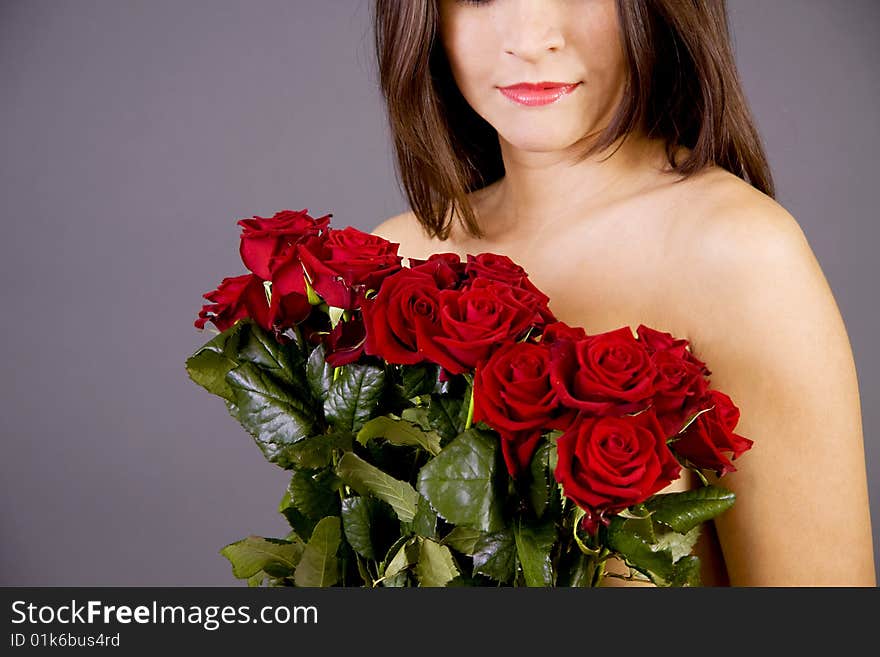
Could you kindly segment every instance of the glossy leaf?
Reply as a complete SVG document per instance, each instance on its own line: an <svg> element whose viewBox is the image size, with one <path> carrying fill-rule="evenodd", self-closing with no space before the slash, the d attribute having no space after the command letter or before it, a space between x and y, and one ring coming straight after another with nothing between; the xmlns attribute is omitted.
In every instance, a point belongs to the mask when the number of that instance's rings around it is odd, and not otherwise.
<svg viewBox="0 0 880 657"><path fill-rule="evenodd" d="M430 394L433 390L436 384L439 372L439 368L436 364L427 362L413 364L400 366L400 383L398 384L399 394L405 399L410 399L425 394Z"/></svg>
<svg viewBox="0 0 880 657"><path fill-rule="evenodd" d="M659 586L667 586L672 579L674 569L672 552L669 548L650 543L641 536L630 520L614 517L609 524L607 532L608 547L621 554L629 565L650 577L653 582Z"/></svg>
<svg viewBox="0 0 880 657"><path fill-rule="evenodd" d="M415 517L418 508L419 494L411 485L406 482L395 479L379 469L363 460L352 452L346 452L342 457L337 465L336 471L342 480L362 495L372 495L388 503L394 510L400 520L404 522L411 522Z"/></svg>
<svg viewBox="0 0 880 657"><path fill-rule="evenodd" d="M432 429L440 435L444 443L451 441L465 430L468 406L463 399L455 396L433 393L430 397L430 405L428 409L428 419Z"/></svg>
<svg viewBox="0 0 880 657"><path fill-rule="evenodd" d="M312 350L307 360L306 371L306 376L309 387L314 397L323 403L328 397L330 387L333 380L333 366L326 362L325 357L325 350L323 344L318 344Z"/></svg>
<svg viewBox="0 0 880 657"><path fill-rule="evenodd" d="M366 445L371 439L382 438L396 445L421 447L434 456L440 452L440 436L433 431L427 432L421 430L418 426L404 419L396 420L386 416L380 416L367 421L357 434L357 442Z"/></svg>
<svg viewBox="0 0 880 657"><path fill-rule="evenodd" d="M474 547L473 560L473 574L481 574L503 583L508 583L512 582L516 573L517 554L515 538L512 529L507 528L501 531L490 534L484 534Z"/></svg>
<svg viewBox="0 0 880 657"><path fill-rule="evenodd" d="M287 448L317 431L317 420L312 409L301 400L293 396L269 375L251 363L243 363L227 373L226 379L234 393L235 401L230 410L235 412L235 417L255 440L266 458L282 467L289 467L291 462L286 452Z"/></svg>
<svg viewBox="0 0 880 657"><path fill-rule="evenodd" d="M548 587L553 586L555 582L551 559L551 551L557 538L557 532L553 522L545 522L538 525L533 525L522 522L517 522L514 527L514 533L518 558L521 564L526 585L532 587Z"/></svg>
<svg viewBox="0 0 880 657"><path fill-rule="evenodd" d="M239 365L237 354L238 343L242 329L247 325L240 321L234 325L213 338L197 350L185 363L186 370L190 378L210 392L219 396L230 402L234 401L234 394L225 377L228 372Z"/></svg>
<svg viewBox="0 0 880 657"><path fill-rule="evenodd" d="M337 477L331 472L323 471L295 470L288 487L292 504L307 517L318 520L326 516L338 514L338 489L341 483Z"/></svg>
<svg viewBox="0 0 880 657"><path fill-rule="evenodd" d="M308 517L296 508L291 499L289 485L279 505L279 513L283 514L293 529L293 533L304 540L308 540L317 522L316 520Z"/></svg>
<svg viewBox="0 0 880 657"><path fill-rule="evenodd" d="M314 402L307 384L304 358L295 342L281 344L267 331L251 320L248 320L242 330L238 346L237 360L254 364L260 369L292 388L292 393L312 406Z"/></svg>
<svg viewBox="0 0 880 657"><path fill-rule="evenodd" d="M499 475L498 442L491 434L472 427L447 445L443 450L420 470L418 477L418 489L429 501L438 514L453 524L469 527L490 533L501 529L504 525L497 479Z"/></svg>
<svg viewBox="0 0 880 657"><path fill-rule="evenodd" d="M551 453L555 451L555 447L544 440L535 451L530 465L531 481L529 488L529 495L532 507L538 518L542 517L549 503L552 489L557 485L550 466Z"/></svg>
<svg viewBox="0 0 880 657"><path fill-rule="evenodd" d="M406 524L407 530L412 532L422 537L434 539L437 538L437 527L438 517L427 500L420 495L418 501L416 514L414 518L411 522Z"/></svg>
<svg viewBox="0 0 880 657"><path fill-rule="evenodd" d="M346 431L357 433L366 421L370 419L377 412L385 381L385 373L383 368L372 364L355 362L342 367L339 377L331 383L324 405L325 417L337 431Z"/></svg>
<svg viewBox="0 0 880 657"><path fill-rule="evenodd" d="M346 539L353 549L360 555L369 559L376 559L377 557L373 544L371 532L372 514L372 507L377 503L372 498L360 496L352 496L342 500L341 513L343 527Z"/></svg>
<svg viewBox="0 0 880 657"><path fill-rule="evenodd" d="M471 556L476 552L485 534L478 530L462 527L454 527L443 539L441 543L448 545L459 552L466 555Z"/></svg>
<svg viewBox="0 0 880 657"><path fill-rule="evenodd" d="M711 519L733 506L735 499L735 495L732 491L716 486L706 486L682 492L663 494L658 494L649 499L644 505L653 513L652 517L655 522L661 522L679 533L685 533L701 523Z"/></svg>
<svg viewBox="0 0 880 657"><path fill-rule="evenodd" d="M219 552L231 562L234 577L242 579L249 578L268 568L273 569L276 573L280 570L289 574L293 573L301 559L305 545L300 539L290 541L272 538L266 538L253 535L223 547Z"/></svg>
<svg viewBox="0 0 880 657"><path fill-rule="evenodd" d="M423 539L420 544L419 556L415 571L421 587L444 587L447 583L460 574L449 548L429 539Z"/></svg>
<svg viewBox="0 0 880 657"><path fill-rule="evenodd" d="M319 521L303 551L302 556L296 568L294 580L298 587L331 587L339 581L339 562L337 554L341 541L341 527L339 517L329 516Z"/></svg>
<svg viewBox="0 0 880 657"><path fill-rule="evenodd" d="M676 562L672 579L671 586L687 586L694 587L701 586L701 564L698 556L687 556Z"/></svg>
<svg viewBox="0 0 880 657"><path fill-rule="evenodd" d="M353 435L347 432L333 432L309 437L287 448L287 459L296 466L302 468L317 469L327 467L332 461L332 455L334 450L348 451L352 449Z"/></svg>
<svg viewBox="0 0 880 657"><path fill-rule="evenodd" d="M384 576L387 579L394 577L417 562L420 549L420 543L422 539L418 537L410 537L400 541L392 547L394 554L385 567Z"/></svg>

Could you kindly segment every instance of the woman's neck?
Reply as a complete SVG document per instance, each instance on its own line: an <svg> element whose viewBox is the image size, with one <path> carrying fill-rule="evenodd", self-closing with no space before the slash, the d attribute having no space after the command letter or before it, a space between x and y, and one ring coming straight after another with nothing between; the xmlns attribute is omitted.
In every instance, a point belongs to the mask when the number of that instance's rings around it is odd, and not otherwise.
<svg viewBox="0 0 880 657"><path fill-rule="evenodd" d="M570 217L583 217L592 209L604 206L616 199L632 195L655 182L666 166L664 142L632 134L620 144L620 140L605 151L578 163L573 161L574 149L551 152L517 150L501 138L501 149L505 167L504 177L480 193L480 213L486 219L480 223L486 232L486 238L537 233L549 223Z"/></svg>

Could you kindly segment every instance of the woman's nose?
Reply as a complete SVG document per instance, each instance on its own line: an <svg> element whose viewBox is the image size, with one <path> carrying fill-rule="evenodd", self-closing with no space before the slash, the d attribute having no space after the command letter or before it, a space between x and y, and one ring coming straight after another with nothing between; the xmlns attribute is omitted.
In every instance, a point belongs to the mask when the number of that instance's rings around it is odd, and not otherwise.
<svg viewBox="0 0 880 657"><path fill-rule="evenodd" d="M544 55L549 51L556 51L564 46L563 27L560 13L555 6L558 0L510 0L504 8L507 18L503 25L505 33L503 42L505 53L529 60L533 60Z"/></svg>

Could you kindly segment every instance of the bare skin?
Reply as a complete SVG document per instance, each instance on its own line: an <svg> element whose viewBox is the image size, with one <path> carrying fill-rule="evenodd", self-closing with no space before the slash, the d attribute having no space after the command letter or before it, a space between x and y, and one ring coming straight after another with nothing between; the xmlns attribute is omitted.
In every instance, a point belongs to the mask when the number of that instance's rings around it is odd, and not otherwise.
<svg viewBox="0 0 880 657"><path fill-rule="evenodd" d="M876 586L857 374L846 329L829 285L797 221L781 205L727 171L713 166L683 181L667 168L661 144L636 131L610 159L607 152L575 164L571 156L605 125L622 92L625 70L613 0L583 2L512 0L479 4L441 0L441 33L458 86L471 106L497 129L506 174L502 180L469 195L486 237L473 239L455 221L448 241L428 238L409 211L380 223L372 232L399 244L401 256L423 258L437 252L505 254L521 265L548 296L555 316L592 334L643 324L689 340L694 352L712 370L711 386L728 394L742 412L736 431L756 442L736 463L738 470L718 482L738 494L735 506L704 528L698 547L704 584L746 586ZM563 101L539 108L514 106L495 86L537 80L586 83ZM663 492L693 488L698 482L686 475ZM620 562L608 564L610 573L621 574L628 570ZM604 584L635 584L610 576Z"/></svg>
<svg viewBox="0 0 880 657"><path fill-rule="evenodd" d="M504 253L525 267L532 281L551 298L551 309L558 318L593 334L642 323L690 340L693 351L712 369L711 386L729 394L742 412L736 431L757 442L737 463L738 471L717 482L737 492L736 507L703 528L696 550L701 559L703 584L746 586L872 586L876 585L856 371L845 327L824 275L794 218L778 204L726 171L713 168L678 184L666 182L633 197L610 204L586 218L565 223L538 240L522 237L475 240L457 228L446 242L426 238L412 212L401 214L380 224L372 233L399 243L401 256L424 258L435 252ZM698 483L688 472L662 492L692 489ZM493 221L482 210L487 194L473 194L481 224ZM621 576L629 572L621 562L610 562L607 571ZM610 577L602 585L647 585Z"/></svg>

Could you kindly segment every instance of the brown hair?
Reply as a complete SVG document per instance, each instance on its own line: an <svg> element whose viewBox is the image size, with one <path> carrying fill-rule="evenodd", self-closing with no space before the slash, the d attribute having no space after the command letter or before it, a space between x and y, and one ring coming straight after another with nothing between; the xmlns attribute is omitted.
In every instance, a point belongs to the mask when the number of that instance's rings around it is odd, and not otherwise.
<svg viewBox="0 0 880 657"><path fill-rule="evenodd" d="M629 72L623 99L610 123L583 157L602 151L641 126L648 136L665 140L667 160L674 171L686 177L712 164L725 168L769 196L775 197L774 184L762 143L743 92L732 52L725 0L616 0ZM437 0L374 0L373 24L380 85L387 105L389 124L396 152L398 174L413 211L428 234L446 240L451 228L451 210L457 210L471 236L484 236L466 195L503 177L504 171L496 130L471 108L456 86L439 35ZM675 163L673 153L678 144L692 150L684 162Z"/></svg>

